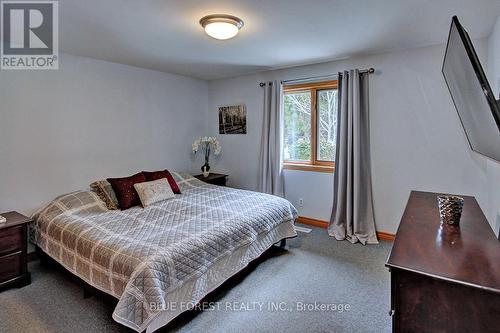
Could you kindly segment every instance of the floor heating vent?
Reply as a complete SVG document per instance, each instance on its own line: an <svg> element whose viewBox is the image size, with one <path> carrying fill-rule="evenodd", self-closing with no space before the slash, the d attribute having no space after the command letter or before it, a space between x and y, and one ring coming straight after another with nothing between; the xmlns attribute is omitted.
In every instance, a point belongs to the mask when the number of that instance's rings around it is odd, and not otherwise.
<svg viewBox="0 0 500 333"><path fill-rule="evenodd" d="M313 230L312 229L304 227L299 226L295 226L295 230L298 232L309 233Z"/></svg>

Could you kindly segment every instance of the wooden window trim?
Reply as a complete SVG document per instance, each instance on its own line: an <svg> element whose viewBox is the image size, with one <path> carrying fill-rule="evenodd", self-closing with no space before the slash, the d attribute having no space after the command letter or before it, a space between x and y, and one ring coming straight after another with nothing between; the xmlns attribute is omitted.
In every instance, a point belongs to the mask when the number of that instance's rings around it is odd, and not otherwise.
<svg viewBox="0 0 500 333"><path fill-rule="evenodd" d="M311 164L307 164L288 162L284 162L283 169L287 170L308 171L317 172L330 173L334 173L336 167L332 166L324 166Z"/></svg>
<svg viewBox="0 0 500 333"><path fill-rule="evenodd" d="M309 83L290 85L284 85L283 90L286 94L286 92L305 91L310 90L313 88L320 90L323 89L337 89L338 87L338 81L336 80L331 80L329 81L325 81L313 83Z"/></svg>
<svg viewBox="0 0 500 333"><path fill-rule="evenodd" d="M320 172L333 173L335 169L335 162L323 161L317 159L317 136L318 126L317 119L318 115L317 102L317 97L318 91L330 89L338 89L338 80L332 80L328 81L325 81L313 83L308 83L283 86L283 93L304 92L311 92L311 161L300 161L284 160L284 169L293 170L309 171Z"/></svg>

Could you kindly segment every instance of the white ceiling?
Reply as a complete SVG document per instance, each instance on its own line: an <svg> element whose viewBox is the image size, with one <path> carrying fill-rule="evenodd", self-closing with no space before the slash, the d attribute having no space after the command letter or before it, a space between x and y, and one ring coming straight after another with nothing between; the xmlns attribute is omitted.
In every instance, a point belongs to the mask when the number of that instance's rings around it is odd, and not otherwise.
<svg viewBox="0 0 500 333"><path fill-rule="evenodd" d="M60 0L60 18L61 50L68 53L167 72L177 73L204 79L214 79L245 74L267 69L319 62L353 56L441 43L445 43L452 14L458 16L473 38L487 37L496 18L500 13L500 0L232 0ZM238 16L245 21L245 25L236 38L228 41L218 41L206 36L198 22L201 17L215 13L224 13Z"/></svg>

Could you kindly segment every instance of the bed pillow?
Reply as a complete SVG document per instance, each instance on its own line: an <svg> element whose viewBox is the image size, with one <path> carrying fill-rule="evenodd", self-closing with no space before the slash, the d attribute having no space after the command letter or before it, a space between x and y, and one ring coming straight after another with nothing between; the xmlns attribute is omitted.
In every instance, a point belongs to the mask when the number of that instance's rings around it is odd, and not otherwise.
<svg viewBox="0 0 500 333"><path fill-rule="evenodd" d="M139 173L129 177L119 178L108 178L107 180L111 185L115 193L119 203L120 209L127 209L141 204L140 199L137 192L134 187L134 184L143 182L147 181L143 173Z"/></svg>
<svg viewBox="0 0 500 333"><path fill-rule="evenodd" d="M181 192L176 182L173 177L168 170L162 170L164 171L159 171L149 172L143 171L144 176L145 176L147 181L152 181L157 180L162 178L166 178L168 181L173 192L173 193L177 194L181 194Z"/></svg>
<svg viewBox="0 0 500 333"><path fill-rule="evenodd" d="M95 192L98 196L106 205L109 210L115 210L119 209L119 203L114 191L111 185L108 181L104 180L96 181L89 185L93 192Z"/></svg>
<svg viewBox="0 0 500 333"><path fill-rule="evenodd" d="M174 198L175 196L167 179L163 178L157 180L146 182L138 183L134 184L134 187L137 192L143 207L146 207L158 202Z"/></svg>

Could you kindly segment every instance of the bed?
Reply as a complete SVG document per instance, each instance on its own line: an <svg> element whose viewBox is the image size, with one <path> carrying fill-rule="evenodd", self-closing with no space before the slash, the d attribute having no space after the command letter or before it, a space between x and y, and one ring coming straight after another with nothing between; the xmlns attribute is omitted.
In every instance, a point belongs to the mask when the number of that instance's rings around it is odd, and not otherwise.
<svg viewBox="0 0 500 333"><path fill-rule="evenodd" d="M210 185L184 173L172 173L182 192L173 199L164 201L145 208L137 207L126 210L109 210L93 191L79 191L60 196L34 214L31 240L37 247L72 273L93 287L115 297L118 301L113 313L114 320L138 332L151 332L165 325L181 313L189 309L206 295L241 270L277 242L296 236L294 222L297 217L297 210L286 200L275 196L249 191Z"/></svg>

